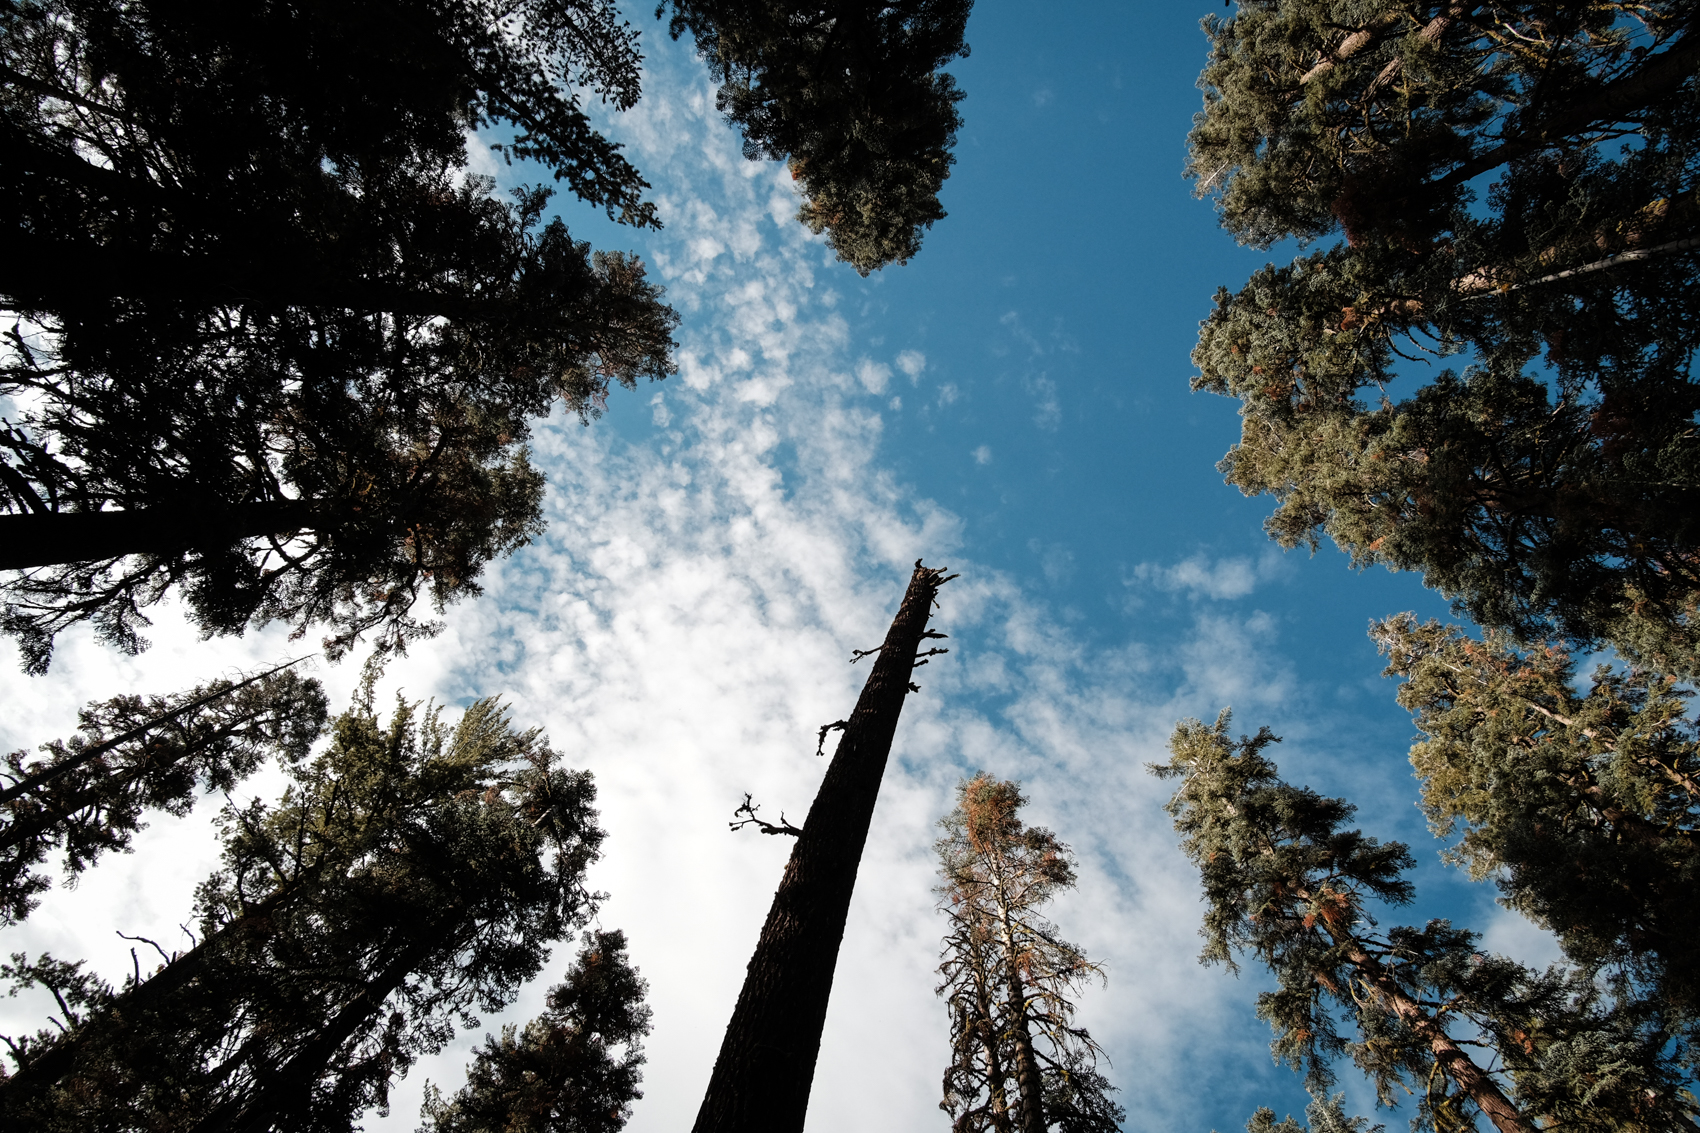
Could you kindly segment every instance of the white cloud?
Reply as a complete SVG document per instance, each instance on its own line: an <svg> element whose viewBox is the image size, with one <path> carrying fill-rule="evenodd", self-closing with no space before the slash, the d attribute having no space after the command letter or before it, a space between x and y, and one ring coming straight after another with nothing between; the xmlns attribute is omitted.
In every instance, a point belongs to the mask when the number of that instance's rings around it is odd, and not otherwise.
<svg viewBox="0 0 1700 1133"><path fill-rule="evenodd" d="M1143 587L1169 592L1187 592L1191 597L1224 600L1241 598L1251 594L1257 587L1282 573L1284 564L1278 554L1269 551L1256 561L1243 556L1214 559L1201 553L1167 566L1149 562L1137 564L1124 581L1129 587Z"/></svg>
<svg viewBox="0 0 1700 1133"><path fill-rule="evenodd" d="M924 354L912 349L901 351L896 357L895 362L898 368L908 376L913 384L918 385L919 379L926 367L926 359Z"/></svg>
<svg viewBox="0 0 1700 1133"><path fill-rule="evenodd" d="M884 393L891 376L891 368L885 365L865 358L858 362L856 370L857 378L870 394L879 395Z"/></svg>
<svg viewBox="0 0 1700 1133"><path fill-rule="evenodd" d="M989 464L992 459L992 451L988 445L982 444L974 449L971 454L976 464L984 466Z"/></svg>

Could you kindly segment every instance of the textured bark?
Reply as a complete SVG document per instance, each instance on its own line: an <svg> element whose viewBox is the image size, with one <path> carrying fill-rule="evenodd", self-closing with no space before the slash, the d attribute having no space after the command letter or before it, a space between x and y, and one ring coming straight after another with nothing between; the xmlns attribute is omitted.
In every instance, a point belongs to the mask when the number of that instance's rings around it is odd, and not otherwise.
<svg viewBox="0 0 1700 1133"><path fill-rule="evenodd" d="M946 580L941 571L924 568L918 560L912 579L808 815L771 906L694 1126L694 1133L801 1133L839 950L859 864L888 755L937 588Z"/></svg>
<svg viewBox="0 0 1700 1133"><path fill-rule="evenodd" d="M226 508L158 507L135 510L84 512L47 512L0 515L0 570L13 570L76 562L96 562L134 554L169 554L195 547L224 549L241 539L271 535L288 535L312 525L317 505L312 501L280 500L244 504Z"/></svg>

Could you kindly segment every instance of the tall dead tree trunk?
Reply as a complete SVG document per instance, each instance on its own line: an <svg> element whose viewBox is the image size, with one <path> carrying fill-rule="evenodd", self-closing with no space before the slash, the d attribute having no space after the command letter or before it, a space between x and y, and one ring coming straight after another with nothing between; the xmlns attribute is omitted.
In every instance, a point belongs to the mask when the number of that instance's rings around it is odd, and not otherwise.
<svg viewBox="0 0 1700 1133"><path fill-rule="evenodd" d="M949 578L917 561L910 584L827 771L778 887L695 1123L694 1133L801 1133L838 955L860 860L889 752L936 591Z"/></svg>

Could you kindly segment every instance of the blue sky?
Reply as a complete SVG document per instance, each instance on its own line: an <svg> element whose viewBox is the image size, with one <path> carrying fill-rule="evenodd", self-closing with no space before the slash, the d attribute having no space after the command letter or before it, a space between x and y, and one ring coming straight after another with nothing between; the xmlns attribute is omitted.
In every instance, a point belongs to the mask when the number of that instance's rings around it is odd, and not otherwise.
<svg viewBox="0 0 1700 1133"><path fill-rule="evenodd" d="M1260 531L1267 501L1243 499L1213 468L1238 431L1233 402L1188 392L1190 346L1217 285L1236 286L1271 254L1237 247L1179 177L1210 5L982 3L968 26L973 55L951 67L968 95L944 219L913 263L862 280L791 219L797 204L781 167L744 161L699 64L637 9L649 55L643 102L605 124L651 180L667 229L637 234L562 201L575 236L641 254L683 316L678 376L610 399L608 415L588 428L558 419L538 429L535 454L551 478L549 534L493 571L485 598L450 610L444 634L389 670L387 685L454 704L502 693L522 724L542 724L569 760L597 772L609 842L595 882L611 894L601 923L625 928L652 989L656 1031L635 1133L688 1128L789 844L724 829L744 790L772 811L803 815L825 765L812 757L816 727L846 714L866 673L844 662L883 634L916 556L960 570L936 616L954 651L925 669L906 712L858 887L815 1086L809 1130L946 1130L937 1102L947 1023L932 990L938 936L929 846L958 776L980 767L1027 783L1033 814L1078 849L1083 880L1053 918L1108 967L1111 983L1082 1000L1082 1017L1109 1050L1132 1130L1237 1130L1260 1103L1296 1113L1305 1100L1291 1072L1272 1066L1251 1003L1262 980L1197 967L1197 886L1160 808L1166 791L1145 773L1177 718L1233 706L1244 731L1268 722L1288 740L1277 753L1290 778L1357 801L1367 830L1412 841L1421 862L1415 920L1448 914L1488 932L1491 946L1537 961L1552 955L1548 941L1436 862L1403 756L1413 731L1364 633L1369 619L1406 609L1444 617L1446 605L1411 576L1352 572L1335 551L1281 554ZM114 929L164 938L185 915L193 886L212 868L209 802L184 820L156 820L132 855L109 861L6 936L6 951L50 949L119 976L130 960ZM23 748L69 732L78 702L121 690L166 691L291 653L279 630L203 644L166 608L148 654L122 659L76 636L36 681L0 664L9 712L0 739ZM546 977L516 1007L417 1067L370 1129L412 1130L425 1079L452 1089L473 1040L539 1007ZM37 1003L0 1000L6 1031L34 1025ZM318 672L343 702L358 675L347 663ZM1373 1101L1348 1073L1342 1081L1361 1111ZM276 789L262 775L239 798ZM491 167L510 186L528 171Z"/></svg>

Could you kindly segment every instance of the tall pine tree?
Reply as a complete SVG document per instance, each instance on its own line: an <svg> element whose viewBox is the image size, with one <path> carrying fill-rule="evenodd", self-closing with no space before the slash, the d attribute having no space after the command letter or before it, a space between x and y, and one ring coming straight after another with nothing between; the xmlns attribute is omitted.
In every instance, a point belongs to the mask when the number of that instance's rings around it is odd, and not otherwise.
<svg viewBox="0 0 1700 1133"><path fill-rule="evenodd" d="M79 733L66 742L55 740L41 747L48 759L30 760L26 750L5 756L0 799L0 925L21 922L50 883L47 877L31 870L51 853L63 853L65 874L73 879L105 852L127 850L147 811L187 814L200 791L226 791L269 758L287 766L301 762L325 726L326 702L318 682L282 668L238 681L221 680L172 697L123 695L87 706L79 712Z"/></svg>
<svg viewBox="0 0 1700 1133"><path fill-rule="evenodd" d="M1168 808L1204 883L1204 960L1236 968L1236 956L1248 952L1269 968L1277 987L1258 996L1258 1013L1275 1031L1274 1055L1303 1072L1317 1103L1312 1120L1321 1128L1352 1128L1329 1093L1337 1060L1351 1060L1371 1079L1381 1105L1394 1106L1400 1093L1417 1097L1414 1130L1470 1129L1479 1114L1502 1133L1529 1133L1551 1127L1604 1130L1686 1129L1696 1113L1681 1042L1664 1026L1655 1004L1613 994L1585 973L1554 966L1541 973L1481 950L1478 936L1445 920L1381 929L1374 908L1409 904L1415 893L1403 874L1413 864L1407 846L1376 840L1346 826L1354 810L1347 802L1284 783L1265 752L1277 739L1265 728L1255 736L1231 739L1227 711L1211 725L1183 720L1170 740L1171 761L1152 770L1180 782ZM1272 1131L1273 1114L1265 1110L1249 1128Z"/></svg>
<svg viewBox="0 0 1700 1133"><path fill-rule="evenodd" d="M1232 485L1276 498L1268 531L1286 547L1332 538L1359 564L1418 571L1481 624L1602 643L1675 673L1699 672L1700 450L1692 425L1700 394L1690 370L1700 338L1694 256L1700 249L1699 31L1692 4L1670 0L1634 5L1423 3L1374 5L1347 0L1245 0L1233 16L1204 21L1212 45L1188 165L1201 193L1216 194L1226 228L1260 248L1285 237L1331 244L1259 271L1237 294L1221 290L1195 349L1196 386L1240 400L1243 435L1220 465ZM1416 370L1415 362L1464 354L1463 372ZM1390 394L1396 379L1422 375L1409 396Z"/></svg>
<svg viewBox="0 0 1700 1133"><path fill-rule="evenodd" d="M15 956L4 972L16 986L46 986L63 1004L57 1028L9 1041L16 1071L0 1084L0 1113L8 1130L176 1129L208 1133L261 1133L265 1130L349 1131L368 1108L385 1105L390 1084L418 1055L439 1050L460 1026L476 1025L475 1011L501 1010L540 969L551 945L584 924L600 900L583 883L600 844L589 774L565 771L536 730L516 731L493 700L475 703L451 730L437 712L402 703L386 727L374 712L369 691L337 721L328 750L291 771L292 785L277 804L230 805L223 818L224 867L196 891L198 941L148 975L140 967L115 990L58 960Z"/></svg>
<svg viewBox="0 0 1700 1133"><path fill-rule="evenodd" d="M943 1109L951 1116L953 1133L1115 1133L1126 1114L1109 1096L1114 1090L1096 1067L1102 1051L1086 1029L1075 1025L1073 995L1103 969L1066 940L1040 910L1059 893L1075 886L1073 854L1049 829L1026 826L1018 813L1027 801L1017 785L981 773L958 784L956 808L939 823L946 833L936 844L942 878L940 907L951 921L944 948L939 994L946 999L951 1018L952 1061L945 1073Z"/></svg>

